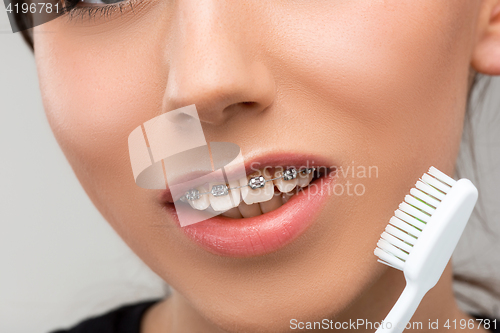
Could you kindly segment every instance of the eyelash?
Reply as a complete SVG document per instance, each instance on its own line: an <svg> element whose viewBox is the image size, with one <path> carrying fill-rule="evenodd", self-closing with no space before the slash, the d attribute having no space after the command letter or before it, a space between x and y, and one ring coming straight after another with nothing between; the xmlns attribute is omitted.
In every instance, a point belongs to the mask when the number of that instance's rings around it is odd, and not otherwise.
<svg viewBox="0 0 500 333"><path fill-rule="evenodd" d="M67 17L69 21L79 18L83 19L87 17L90 19L96 18L97 14L100 14L99 18L103 18L110 17L114 13L118 11L122 14L126 10L133 10L134 5L138 0L127 0L120 2L112 4L93 5L77 6L80 0L66 0L66 7Z"/></svg>

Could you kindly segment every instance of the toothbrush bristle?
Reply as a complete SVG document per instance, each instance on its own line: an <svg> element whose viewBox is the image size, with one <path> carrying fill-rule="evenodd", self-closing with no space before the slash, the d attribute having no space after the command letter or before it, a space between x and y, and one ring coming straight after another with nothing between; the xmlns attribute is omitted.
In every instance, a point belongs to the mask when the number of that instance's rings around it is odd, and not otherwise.
<svg viewBox="0 0 500 333"><path fill-rule="evenodd" d="M374 254L379 257L378 261L394 268L402 270L411 250L425 226L434 212L456 181L434 167L430 167L427 173L426 172L411 190L409 195L406 195L405 199L399 206L394 215L390 220L379 240L375 249Z"/></svg>

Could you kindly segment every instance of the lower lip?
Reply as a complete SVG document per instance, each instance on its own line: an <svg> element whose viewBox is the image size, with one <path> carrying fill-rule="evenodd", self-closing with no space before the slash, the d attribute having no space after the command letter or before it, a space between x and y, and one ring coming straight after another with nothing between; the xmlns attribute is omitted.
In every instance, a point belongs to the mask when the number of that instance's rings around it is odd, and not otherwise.
<svg viewBox="0 0 500 333"><path fill-rule="evenodd" d="M166 206L169 214L171 214L176 223L186 236L204 249L214 254L231 257L248 257L264 255L279 250L296 239L308 229L314 222L329 194L334 177L326 176L315 181L302 191L292 197L286 204L275 210L252 218L232 219L220 215L198 223L181 227L172 204Z"/></svg>

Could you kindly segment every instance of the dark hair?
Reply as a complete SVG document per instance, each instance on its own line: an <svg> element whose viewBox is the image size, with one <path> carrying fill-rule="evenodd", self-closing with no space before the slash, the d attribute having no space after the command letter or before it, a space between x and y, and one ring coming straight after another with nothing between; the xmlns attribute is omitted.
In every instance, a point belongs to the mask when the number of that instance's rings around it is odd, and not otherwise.
<svg viewBox="0 0 500 333"><path fill-rule="evenodd" d="M14 12L14 19L18 29L21 33L24 40L28 45L31 49L33 52L34 50L34 45L32 32L32 28L29 28L33 26L32 20L33 20L31 15L28 10L28 13L24 14L22 13Z"/></svg>

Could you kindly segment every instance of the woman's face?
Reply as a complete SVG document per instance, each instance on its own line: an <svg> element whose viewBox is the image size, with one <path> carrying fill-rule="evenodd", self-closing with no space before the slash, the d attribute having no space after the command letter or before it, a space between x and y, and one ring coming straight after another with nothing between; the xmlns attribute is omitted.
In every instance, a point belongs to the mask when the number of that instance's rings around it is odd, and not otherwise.
<svg viewBox="0 0 500 333"><path fill-rule="evenodd" d="M71 22L64 16L35 28L35 52L45 110L54 134L86 192L105 218L144 262L187 299L191 307L218 326L240 332L247 330L277 332L288 328L290 319L306 320L336 316L381 277L387 268L377 262L372 250L394 210L418 178L431 164L452 175L462 131L470 66L481 2L467 0L373 1L360 0L272 1L194 0L133 2L133 10L128 4L104 17L102 12L76 14ZM192 240L169 213L160 191L142 189L135 184L129 159L128 136L134 128L162 113L195 103L207 140L238 143L246 160L276 165L320 161L322 165L338 167L333 180L324 185L332 191L321 197L321 205L285 203L272 219L277 223L293 208L305 217L307 227L271 251L253 251L247 248L237 256L214 251ZM253 232L262 232L253 219L228 220L224 223L252 224Z"/></svg>

